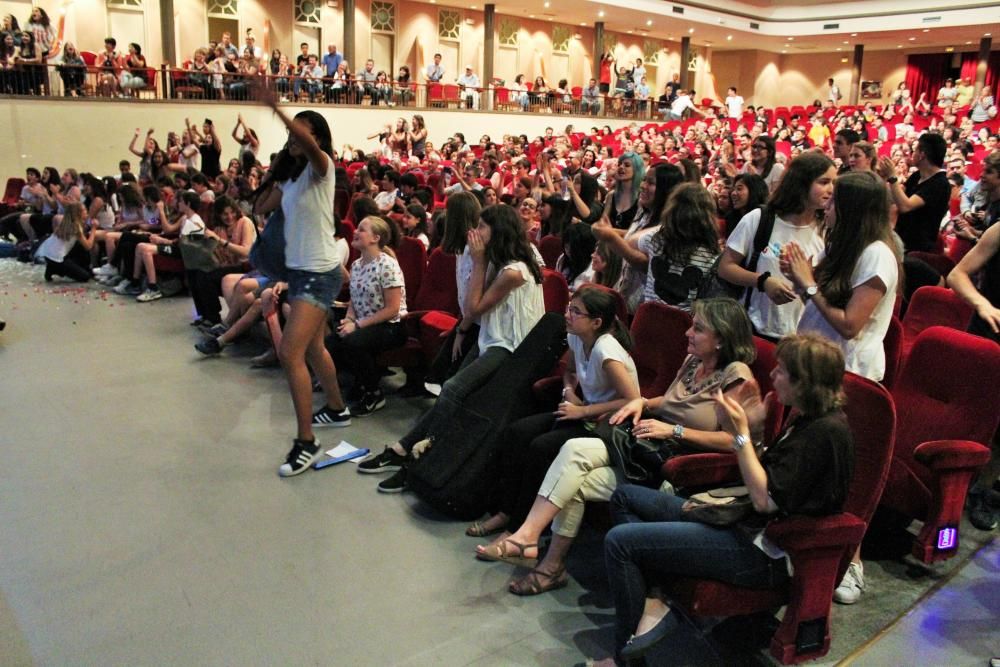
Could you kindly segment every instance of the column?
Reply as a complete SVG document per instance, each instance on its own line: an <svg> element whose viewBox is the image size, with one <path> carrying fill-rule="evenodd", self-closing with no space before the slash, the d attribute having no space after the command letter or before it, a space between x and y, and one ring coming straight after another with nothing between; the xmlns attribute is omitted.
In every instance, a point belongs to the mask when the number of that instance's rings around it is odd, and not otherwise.
<svg viewBox="0 0 1000 667"><path fill-rule="evenodd" d="M594 31L593 68L593 72L592 76L600 82L600 64L601 58L604 54L604 21L594 23Z"/></svg>
<svg viewBox="0 0 1000 667"><path fill-rule="evenodd" d="M864 48L863 44L856 44L854 48L851 79L851 85L849 97L849 105L857 105L859 102L859 96L861 80L861 74Z"/></svg>
<svg viewBox="0 0 1000 667"><path fill-rule="evenodd" d="M496 31L495 26L495 4L486 4L484 8L484 46L482 78L481 82L484 89L482 96L484 102L480 105L482 109L493 110L493 98L492 83L494 76L495 38Z"/></svg>
<svg viewBox="0 0 1000 667"><path fill-rule="evenodd" d="M356 24L355 26L356 4L355 0L343 0L343 51L344 59L350 63L353 70L360 69L355 61Z"/></svg>
<svg viewBox="0 0 1000 667"><path fill-rule="evenodd" d="M978 63L976 75L975 89L977 95L979 91L985 84L985 79L987 71L991 48L991 37L983 37L980 43L980 47L978 57ZM992 92L996 100L996 89Z"/></svg>
<svg viewBox="0 0 1000 667"><path fill-rule="evenodd" d="M690 89L689 80L688 64L690 59L690 51L691 45L689 36L684 36L681 40L680 73L680 87L685 90Z"/></svg>
<svg viewBox="0 0 1000 667"><path fill-rule="evenodd" d="M162 54L163 62L170 63L172 67L181 65L177 59L176 48L176 36L174 16L174 4L173 0L160 0ZM164 91L164 95L167 96L167 91Z"/></svg>

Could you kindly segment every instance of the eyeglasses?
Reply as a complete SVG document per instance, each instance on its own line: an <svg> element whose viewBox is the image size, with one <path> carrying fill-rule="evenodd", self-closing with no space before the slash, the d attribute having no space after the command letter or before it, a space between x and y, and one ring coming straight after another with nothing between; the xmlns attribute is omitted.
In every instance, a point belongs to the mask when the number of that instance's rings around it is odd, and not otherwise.
<svg viewBox="0 0 1000 667"><path fill-rule="evenodd" d="M533 210L537 208L535 204L527 202L524 202L520 204L520 208L525 208Z"/></svg>
<svg viewBox="0 0 1000 667"><path fill-rule="evenodd" d="M591 318L594 317L586 312L581 310L573 305L568 305L566 311L570 316L572 318L582 317Z"/></svg>
<svg viewBox="0 0 1000 667"><path fill-rule="evenodd" d="M766 146L762 144L752 144L751 146L751 150L767 150L767 146Z"/></svg>

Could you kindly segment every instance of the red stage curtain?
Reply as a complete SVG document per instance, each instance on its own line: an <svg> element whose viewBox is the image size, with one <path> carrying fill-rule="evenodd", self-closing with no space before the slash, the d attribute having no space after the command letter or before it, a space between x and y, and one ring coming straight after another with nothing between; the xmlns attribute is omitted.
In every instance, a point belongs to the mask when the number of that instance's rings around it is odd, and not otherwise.
<svg viewBox="0 0 1000 667"><path fill-rule="evenodd" d="M933 105L936 101L938 90L943 87L952 54L941 53L943 54L916 54L908 56L907 63L906 83L911 93L913 101L917 101L922 93L926 93L928 101Z"/></svg>
<svg viewBox="0 0 1000 667"><path fill-rule="evenodd" d="M978 53L974 52L962 53L960 79L968 78L973 84L975 83L978 64Z"/></svg>
<svg viewBox="0 0 1000 667"><path fill-rule="evenodd" d="M989 55L985 84L991 87L996 94L996 85L1000 76L1000 51L992 51ZM961 74L961 78L968 78L975 84L978 64L978 52L962 53Z"/></svg>

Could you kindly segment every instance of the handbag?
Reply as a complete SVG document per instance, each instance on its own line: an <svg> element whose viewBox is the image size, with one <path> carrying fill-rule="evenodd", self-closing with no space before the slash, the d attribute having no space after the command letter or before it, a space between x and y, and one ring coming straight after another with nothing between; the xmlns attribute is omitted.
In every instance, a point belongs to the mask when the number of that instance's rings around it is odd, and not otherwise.
<svg viewBox="0 0 1000 667"><path fill-rule="evenodd" d="M702 523L717 526L728 526L738 523L754 513L753 505L746 486L734 486L714 489L693 495L685 501L681 508L681 520Z"/></svg>
<svg viewBox="0 0 1000 667"><path fill-rule="evenodd" d="M287 269L285 263L284 215L280 205L270 215L263 229L257 236L251 248L248 258L253 267L272 280L283 281L287 280Z"/></svg>
<svg viewBox="0 0 1000 667"><path fill-rule="evenodd" d="M680 445L671 439L662 440L638 438L633 435L631 422L612 426L606 418L594 424L593 433L605 443L612 464L619 469L630 482L641 484L652 484L658 482L661 476L660 470L664 462L669 458L679 453Z"/></svg>
<svg viewBox="0 0 1000 667"><path fill-rule="evenodd" d="M208 237L203 234L190 234L179 237L177 244L186 270L209 272L219 267L219 263L215 253L218 243L216 238Z"/></svg>

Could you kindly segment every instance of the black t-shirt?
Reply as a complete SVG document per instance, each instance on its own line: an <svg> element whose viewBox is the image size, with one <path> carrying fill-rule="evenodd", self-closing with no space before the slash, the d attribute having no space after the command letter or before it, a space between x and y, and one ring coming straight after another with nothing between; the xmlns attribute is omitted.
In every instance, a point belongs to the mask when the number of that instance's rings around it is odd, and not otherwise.
<svg viewBox="0 0 1000 667"><path fill-rule="evenodd" d="M213 143L199 145L199 150L201 157L201 169L202 173L209 178L215 178L221 173L220 162L221 151L215 148Z"/></svg>
<svg viewBox="0 0 1000 667"><path fill-rule="evenodd" d="M908 197L918 195L924 202L924 206L906 213L899 213L896 229L905 246L905 251L915 251L934 252L937 248L937 240L942 221L949 207L951 187L944 171L940 171L934 175L920 183L920 172L915 172L905 181L904 190Z"/></svg>

